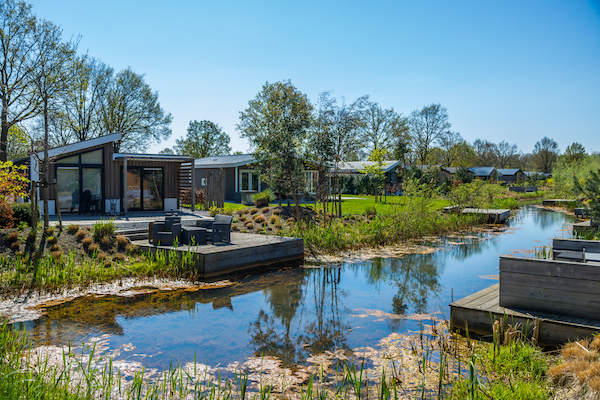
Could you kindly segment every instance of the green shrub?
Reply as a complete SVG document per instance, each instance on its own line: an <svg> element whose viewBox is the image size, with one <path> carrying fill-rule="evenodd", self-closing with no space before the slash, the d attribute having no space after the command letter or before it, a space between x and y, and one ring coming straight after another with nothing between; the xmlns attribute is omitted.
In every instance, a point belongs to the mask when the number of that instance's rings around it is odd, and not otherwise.
<svg viewBox="0 0 600 400"><path fill-rule="evenodd" d="M369 217L373 217L377 215L377 210L374 206L370 206L365 209L364 214L365 215Z"/></svg>
<svg viewBox="0 0 600 400"><path fill-rule="evenodd" d="M116 227L115 223L111 220L107 221L99 221L93 225L93 232L92 236L93 236L95 242L100 242L103 238L107 237L113 239L116 231Z"/></svg>
<svg viewBox="0 0 600 400"><path fill-rule="evenodd" d="M32 224L32 217L31 208L30 204L26 203L15 203L11 205L15 221L18 224L23 222L31 226ZM37 211L37 216L39 219L39 211Z"/></svg>
<svg viewBox="0 0 600 400"><path fill-rule="evenodd" d="M254 194L252 197L256 207L260 208L264 207L268 207L269 203L275 198L270 190L265 190L265 191L258 193Z"/></svg>

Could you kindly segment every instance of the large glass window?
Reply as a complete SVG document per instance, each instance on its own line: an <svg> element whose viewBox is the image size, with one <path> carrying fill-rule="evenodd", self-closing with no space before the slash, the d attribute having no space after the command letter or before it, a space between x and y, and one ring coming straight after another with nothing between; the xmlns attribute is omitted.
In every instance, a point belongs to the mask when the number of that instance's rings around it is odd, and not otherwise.
<svg viewBox="0 0 600 400"><path fill-rule="evenodd" d="M79 212L80 195L79 174L79 167L58 167L56 173L56 199L61 212L61 213L74 212Z"/></svg>
<svg viewBox="0 0 600 400"><path fill-rule="evenodd" d="M54 161L56 165L56 202L59 208L62 213L78 212L82 213L97 212L102 212L103 206L102 173L103 157L103 151L101 149L91 151L61 158Z"/></svg>
<svg viewBox="0 0 600 400"><path fill-rule="evenodd" d="M135 167L127 167L127 190L126 197L127 205L128 209L141 209L142 202L141 199L141 168Z"/></svg>
<svg viewBox="0 0 600 400"><path fill-rule="evenodd" d="M318 183L317 181L318 177L318 172L316 171L305 171L306 191L308 193L312 194L316 192L316 188Z"/></svg>

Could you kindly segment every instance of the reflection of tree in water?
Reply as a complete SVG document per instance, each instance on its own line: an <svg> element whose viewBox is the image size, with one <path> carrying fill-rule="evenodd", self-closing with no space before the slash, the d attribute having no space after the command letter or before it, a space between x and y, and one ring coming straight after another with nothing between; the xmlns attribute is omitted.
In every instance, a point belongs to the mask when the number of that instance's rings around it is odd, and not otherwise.
<svg viewBox="0 0 600 400"><path fill-rule="evenodd" d="M390 264L395 265L391 269L396 271L393 278L398 288L398 292L394 296L392 304L394 313L399 314L405 314L409 308L418 313L423 313L427 312L427 302L429 298L437 294L440 289L438 268L435 262L435 257L431 254L426 255L410 255L400 259L392 259Z"/></svg>
<svg viewBox="0 0 600 400"><path fill-rule="evenodd" d="M307 270L303 278L291 279L288 284L269 288L265 290L266 299L270 306L272 315L263 310L260 311L256 321L250 324L249 331L256 356L267 355L276 357L288 365L303 362L309 354L346 347L345 342L345 335L349 327L343 324L341 320L338 289L341 277L341 271L337 269L324 268ZM308 318L303 318L303 314L297 315L299 306L315 307L308 310ZM291 333L292 322L296 322L299 334L295 337ZM283 329L278 329L279 322Z"/></svg>

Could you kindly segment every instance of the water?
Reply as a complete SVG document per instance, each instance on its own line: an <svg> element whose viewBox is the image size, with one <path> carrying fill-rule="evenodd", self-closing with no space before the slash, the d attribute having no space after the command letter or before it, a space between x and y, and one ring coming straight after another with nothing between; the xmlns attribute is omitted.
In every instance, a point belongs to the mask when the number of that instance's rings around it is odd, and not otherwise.
<svg viewBox="0 0 600 400"><path fill-rule="evenodd" d="M102 335L109 349L121 349L117 358L138 361L146 368L166 369L172 363L198 362L212 366L221 366L253 356L267 355L277 357L287 366L305 363L308 356L327 350L347 350L364 346L372 346L392 332L404 333L418 330L422 321L402 318L416 314L431 314L447 320L452 294L456 300L497 282L498 256L504 254L532 255L531 250L538 246L549 245L553 237L569 237L565 224L570 221L566 215L533 208L519 210L506 231L447 238L433 245L442 249L426 254L414 254L399 258L382 258L366 261L336 264L329 267L285 269L251 277L230 287L189 292L149 294L136 299L110 297L98 299L82 299L52 309L41 319L23 324L40 343L62 345L83 343Z"/></svg>

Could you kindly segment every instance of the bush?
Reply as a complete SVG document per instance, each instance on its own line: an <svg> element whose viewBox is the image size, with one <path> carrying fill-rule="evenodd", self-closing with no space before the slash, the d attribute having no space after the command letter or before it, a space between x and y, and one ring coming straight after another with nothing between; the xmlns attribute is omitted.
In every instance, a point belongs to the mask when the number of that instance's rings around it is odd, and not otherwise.
<svg viewBox="0 0 600 400"><path fill-rule="evenodd" d="M53 258L58 261L59 260L63 257L64 254L62 250L54 250L56 251L51 251L51 253L50 253L52 257Z"/></svg>
<svg viewBox="0 0 600 400"><path fill-rule="evenodd" d="M270 190L265 190L265 191L255 194L252 197L256 207L260 208L268 206L270 202L275 198Z"/></svg>
<svg viewBox="0 0 600 400"><path fill-rule="evenodd" d="M16 252L17 251L19 251L21 246L21 242L17 240L18 241L13 241L10 246L11 249Z"/></svg>
<svg viewBox="0 0 600 400"><path fill-rule="evenodd" d="M246 221L245 227L250 230L252 230L254 227L254 223L252 221L248 221L247 223Z"/></svg>
<svg viewBox="0 0 600 400"><path fill-rule="evenodd" d="M79 225L75 225L77 224L73 225L69 225L66 229L69 234L74 235L80 229Z"/></svg>
<svg viewBox="0 0 600 400"><path fill-rule="evenodd" d="M112 220L108 221L102 221L98 222L93 225L93 235L94 241L99 242L104 238L107 237L111 239L115 237L114 236L116 231L116 224Z"/></svg>
<svg viewBox="0 0 600 400"><path fill-rule="evenodd" d="M87 237L88 233L86 230L80 229L76 232L75 236L77 241L81 242L83 239Z"/></svg>
<svg viewBox="0 0 600 400"><path fill-rule="evenodd" d="M122 254L119 253L114 255L113 260L117 262L124 262L125 260L125 256Z"/></svg>
<svg viewBox="0 0 600 400"><path fill-rule="evenodd" d="M377 215L377 210L374 206L370 206L366 208L364 212L364 215L368 217L373 217Z"/></svg>
<svg viewBox="0 0 600 400"><path fill-rule="evenodd" d="M15 218L14 213L12 209L9 204L5 201L0 201L0 228L13 228L15 225Z"/></svg>
<svg viewBox="0 0 600 400"><path fill-rule="evenodd" d="M93 254L93 253L97 253L99 250L99 246L97 244L93 243L87 247L87 249L88 253Z"/></svg>
<svg viewBox="0 0 600 400"><path fill-rule="evenodd" d="M6 240L10 243L11 243L18 240L19 238L19 236L17 232L11 232L7 235L6 236Z"/></svg>
<svg viewBox="0 0 600 400"><path fill-rule="evenodd" d="M113 247L113 238L108 236L104 236L100 241L101 248L104 250L107 250Z"/></svg>
<svg viewBox="0 0 600 400"><path fill-rule="evenodd" d="M256 214L253 219L254 219L255 222L261 224L259 223L263 223L267 220L266 219L263 214Z"/></svg>
<svg viewBox="0 0 600 400"><path fill-rule="evenodd" d="M117 247L119 251L125 251L129 242L129 241L126 236L121 235L117 235L116 238L117 243Z"/></svg>
<svg viewBox="0 0 600 400"><path fill-rule="evenodd" d="M26 203L15 203L11 205L16 224L23 222L31 226L32 224L32 217L31 208L30 204ZM37 218L39 218L39 211L37 211Z"/></svg>
<svg viewBox="0 0 600 400"><path fill-rule="evenodd" d="M81 239L81 243L83 247L83 248L87 250L89 246L93 243L93 240L91 238L87 237L85 237L82 241Z"/></svg>
<svg viewBox="0 0 600 400"><path fill-rule="evenodd" d="M61 250L61 248L59 244L56 243L50 247L50 250L53 251L57 251Z"/></svg>

